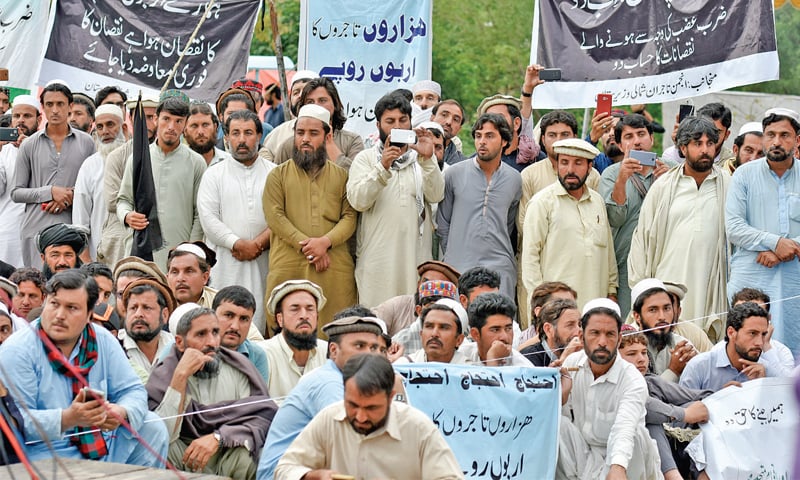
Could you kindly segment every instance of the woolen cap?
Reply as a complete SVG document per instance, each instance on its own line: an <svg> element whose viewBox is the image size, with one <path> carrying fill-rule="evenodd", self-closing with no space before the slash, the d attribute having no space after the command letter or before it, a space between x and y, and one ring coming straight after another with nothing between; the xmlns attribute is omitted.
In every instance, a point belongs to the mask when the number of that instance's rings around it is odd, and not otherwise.
<svg viewBox="0 0 800 480"><path fill-rule="evenodd" d="M354 333L365 332L374 334L380 336L384 334L385 323L374 317L367 317L351 316L335 320L323 326L322 331L329 337L349 333Z"/></svg>
<svg viewBox="0 0 800 480"><path fill-rule="evenodd" d="M267 303L267 308L269 313L274 316L275 315L277 306L286 295L297 291L306 291L316 298L318 311L323 309L327 301L320 286L308 280L287 280L274 288L270 294Z"/></svg>
<svg viewBox="0 0 800 480"><path fill-rule="evenodd" d="M17 295L18 289L17 285L12 282L8 279L4 277L0 276L0 288L8 293L11 298Z"/></svg>
<svg viewBox="0 0 800 480"><path fill-rule="evenodd" d="M497 94L492 96L484 98L479 105L477 111L479 116L484 114L491 107L497 105L511 105L521 110L522 104L518 98L507 95Z"/></svg>
<svg viewBox="0 0 800 480"><path fill-rule="evenodd" d="M115 283L117 282L121 272L129 270L135 270L145 274L152 278L156 278L164 284L168 284L166 276L154 262L144 260L135 256L130 256L120 259L115 265L113 273Z"/></svg>
<svg viewBox="0 0 800 480"><path fill-rule="evenodd" d="M596 147L581 139L577 138L570 138L557 141L553 145L553 151L557 154L561 154L584 158L592 160L600 154L600 152Z"/></svg>
<svg viewBox="0 0 800 480"><path fill-rule="evenodd" d="M450 282L457 286L461 274L454 268L445 262L432 260L421 263L417 268L418 276L422 276L424 272L433 270L442 274L448 278Z"/></svg>
<svg viewBox="0 0 800 480"><path fill-rule="evenodd" d="M156 278L138 278L127 285L123 293L123 306L127 307L127 303L129 299L131 290L136 287L142 285L148 285L157 289L165 299L168 312L169 315L177 308L177 302L167 282L162 282Z"/></svg>
<svg viewBox="0 0 800 480"><path fill-rule="evenodd" d="M687 287L684 285L679 283L664 281L664 285L666 290L670 293L677 296L679 300L683 300L688 291Z"/></svg>

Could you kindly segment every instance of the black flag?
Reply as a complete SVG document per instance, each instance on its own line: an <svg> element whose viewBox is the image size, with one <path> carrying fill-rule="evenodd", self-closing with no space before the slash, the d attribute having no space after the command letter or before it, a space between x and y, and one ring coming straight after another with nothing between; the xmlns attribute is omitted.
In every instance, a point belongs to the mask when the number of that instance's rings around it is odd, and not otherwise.
<svg viewBox="0 0 800 480"><path fill-rule="evenodd" d="M149 150L149 138L142 103L142 97L140 91L134 113L133 124L133 179L134 210L146 216L149 222L148 226L144 229L134 231L131 255L136 256L149 261L153 261L153 251L162 247L163 241L158 217L156 195Z"/></svg>

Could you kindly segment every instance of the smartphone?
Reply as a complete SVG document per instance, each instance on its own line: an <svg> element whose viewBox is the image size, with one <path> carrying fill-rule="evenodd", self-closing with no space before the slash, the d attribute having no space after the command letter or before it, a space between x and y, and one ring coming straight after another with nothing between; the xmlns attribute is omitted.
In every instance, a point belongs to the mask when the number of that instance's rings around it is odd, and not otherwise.
<svg viewBox="0 0 800 480"><path fill-rule="evenodd" d="M638 160L642 166L649 166L654 167L656 164L656 159L657 157L655 153L636 150L631 150L629 153L629 157Z"/></svg>
<svg viewBox="0 0 800 480"><path fill-rule="evenodd" d="M416 134L413 130L397 129L391 129L390 134L390 145L400 147L411 144L415 144L417 141Z"/></svg>
<svg viewBox="0 0 800 480"><path fill-rule="evenodd" d="M19 132L17 128L12 128L4 127L0 129L0 141L13 142L17 140L19 136Z"/></svg>
<svg viewBox="0 0 800 480"><path fill-rule="evenodd" d="M597 95L597 104L595 114L596 115L600 113L605 113L610 115L611 111L612 103L612 96L613 95L609 94L602 93Z"/></svg>
<svg viewBox="0 0 800 480"><path fill-rule="evenodd" d="M682 122L685 118L694 114L694 105L686 103L688 104L681 104L679 107L679 112L678 123Z"/></svg>
<svg viewBox="0 0 800 480"><path fill-rule="evenodd" d="M99 398L102 402L106 400L106 394L105 392L88 387L84 387L84 400L88 402L89 401L95 400Z"/></svg>
<svg viewBox="0 0 800 480"><path fill-rule="evenodd" d="M556 81L561 80L562 75L561 74L561 69L553 68L549 69L544 69L539 71L539 79L547 81Z"/></svg>

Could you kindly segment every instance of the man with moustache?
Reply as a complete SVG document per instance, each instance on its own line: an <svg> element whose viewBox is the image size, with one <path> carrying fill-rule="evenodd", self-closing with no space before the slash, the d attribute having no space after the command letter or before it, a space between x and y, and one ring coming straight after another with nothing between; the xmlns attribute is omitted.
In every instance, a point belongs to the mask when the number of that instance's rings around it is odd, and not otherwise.
<svg viewBox="0 0 800 480"><path fill-rule="evenodd" d="M175 300L168 286L153 278L142 278L130 283L125 289L121 300L126 312L124 323L124 330L117 333L130 362L148 375L163 355L164 351L173 344L173 335L163 329L176 305ZM142 380L146 383L146 377Z"/></svg>
<svg viewBox="0 0 800 480"><path fill-rule="evenodd" d="M647 384L635 366L617 355L622 324L618 304L606 298L597 298L586 303L581 320L583 350L572 354L563 362L562 379L562 416L559 434L559 451L555 474L559 478L604 479L608 480L661 478L658 451L645 426L646 403L648 396Z"/></svg>
<svg viewBox="0 0 800 480"><path fill-rule="evenodd" d="M197 193L202 176L206 169L206 164L202 157L180 141L189 112L189 105L177 97L170 97L163 100L157 108L157 139L149 148L152 168L152 174L156 192L157 213L164 245L153 252L154 262L158 265L166 265L167 256L171 247L185 241L202 240L203 234L196 205ZM118 196L117 215L120 221L133 230L144 230L149 223L145 215L134 210L133 173L133 161L127 161Z"/></svg>
<svg viewBox="0 0 800 480"><path fill-rule="evenodd" d="M92 134L95 115L95 105L93 99L82 93L73 93L73 102L70 108L68 117L70 126L89 134Z"/></svg>
<svg viewBox="0 0 800 480"><path fill-rule="evenodd" d="M14 100L14 105L11 112L12 121L10 126L18 130L18 139L13 142L5 143L0 151L0 212L0 259L9 262L19 262L22 258L21 240L19 233L19 228L25 215L25 205L14 201L11 197L11 190L13 186L19 147L23 140L33 135L38 129L41 116L39 102L32 95L18 95Z"/></svg>
<svg viewBox="0 0 800 480"><path fill-rule="evenodd" d="M466 119L463 108L455 99L446 99L436 104L431 111L431 121L435 122L441 125L444 132L444 164L453 165L465 159L461 151L459 142L458 135Z"/></svg>
<svg viewBox="0 0 800 480"><path fill-rule="evenodd" d="M119 220L116 213L117 198L126 163L132 155L133 143L131 138L121 147L116 149L107 155L104 167L103 184L104 198L108 212L106 224L104 225L102 234L103 240L99 246L99 255L110 266L116 265L117 262L129 254L130 248L126 248L126 243L132 234ZM148 136L148 140L152 145L156 135L156 112L159 102L154 98L142 97L142 104ZM131 118L136 107L137 100L129 100L126 105Z"/></svg>
<svg viewBox="0 0 800 480"><path fill-rule="evenodd" d="M219 290L215 296L212 306L220 323L221 346L240 353L249 359L260 373L266 383L269 379L268 360L264 351L253 343L248 337L256 307L256 299L250 291L242 286L232 285Z"/></svg>
<svg viewBox="0 0 800 480"><path fill-rule="evenodd" d="M40 268L42 263L34 238L37 233L49 226L59 223L72 223L72 209L74 185L81 165L95 150L94 143L89 135L70 126L68 122L68 114L73 94L65 84L54 82L45 87L40 96L40 102L47 119L46 127L30 136L19 148L11 193L12 200L25 205L25 215L17 229L20 234L22 249L22 261L25 266Z"/></svg>
<svg viewBox="0 0 800 480"><path fill-rule="evenodd" d="M375 146L358 154L350 167L347 188L347 200L360 214L357 232L356 267L355 273L360 302L373 307L394 296L413 293L417 284L417 265L431 259L433 230L432 205L442 200L444 192L444 178L433 157L432 134L423 128L416 128L417 144L394 143L389 133L394 129L410 130L411 126L411 104L403 95L393 92L380 98L374 108L380 140Z"/></svg>
<svg viewBox="0 0 800 480"><path fill-rule="evenodd" d="M216 135L219 128L219 120L207 103L197 102L193 102L190 106L190 110L184 133L184 137L188 146L194 151L202 156L209 167L231 157L229 153L222 149L216 147Z"/></svg>
<svg viewBox="0 0 800 480"><path fill-rule="evenodd" d="M36 269L23 267L15 271L9 278L10 281L17 285L17 293L12 299L13 313L26 320L31 311L40 307L44 301L45 295L45 286L46 280L42 272Z"/></svg>
<svg viewBox="0 0 800 480"><path fill-rule="evenodd" d="M313 104L301 106L295 126L293 158L275 168L269 176L264 190L263 205L265 216L272 232L267 290L271 292L279 284L292 279L306 279L318 285L330 299L319 312L319 324L324 325L332 319L333 313L356 303L357 299L354 276L354 264L346 243L356 228L356 213L346 198L347 171L327 159L326 140L331 135L330 112L323 107ZM270 334L278 324L270 315L266 334Z"/></svg>
<svg viewBox="0 0 800 480"><path fill-rule="evenodd" d="M785 300L773 304L771 309L772 321L775 327L774 338L784 343L793 351L800 349L800 327L797 323L797 317L800 312L800 267L800 217L795 213L797 197L800 192L800 175L794 153L800 140L800 114L784 107L767 110L762 121L765 157L740 166L732 178L725 208L725 221L728 238L734 246L728 290L732 293L747 287L759 288L772 298Z"/></svg>
<svg viewBox="0 0 800 480"><path fill-rule="evenodd" d="M708 334L712 341L720 339L725 332L718 314L727 309L726 284L728 257L724 212L727 187L730 177L713 163L719 134L714 122L704 117L687 117L678 127L676 143L686 162L671 169L652 185L642 205L637 226L632 237L628 263L629 284L633 285L646 278L658 278L680 283L688 287L688 291L682 303L684 318L691 319Z"/></svg>
<svg viewBox="0 0 800 480"><path fill-rule="evenodd" d="M537 319L539 342L519 351L535 366L542 367L553 367L560 366L569 355L581 349L582 345L580 338L580 312L575 301L570 299L556 299L541 306Z"/></svg>
<svg viewBox="0 0 800 480"><path fill-rule="evenodd" d="M268 312L274 316L279 327L272 338L259 343L267 355L270 371L268 384L269 392L280 406L282 398L288 395L302 377L325 363L328 342L317 338L318 312L324 307L327 300L319 286L307 280L287 280L272 290L267 303Z"/></svg>
<svg viewBox="0 0 800 480"><path fill-rule="evenodd" d="M469 330L469 325L466 312L458 301L447 298L442 298L423 308L420 317L420 338L423 348L412 354L403 356L396 360L395 364L435 362L458 364L467 364L467 358L458 350L465 338L465 332Z"/></svg>
<svg viewBox="0 0 800 480"><path fill-rule="evenodd" d="M217 262L210 271L216 289L236 284L258 294L255 314L252 320L259 331L265 331L266 320L261 293L264 289L269 267L270 230L267 225L262 206L255 199L262 198L268 175L275 168L274 164L258 156L258 143L261 136L261 123L256 114L246 109L229 114L226 125L227 141L231 148L232 159L215 165L207 170L202 179L197 196L197 208L208 246L217 253Z"/></svg>
<svg viewBox="0 0 800 480"><path fill-rule="evenodd" d="M665 285L659 279L644 279L635 285L632 290L632 315L635 322L646 337L650 371L673 383L678 381L686 365L698 352L689 340L674 332L674 319L672 299Z"/></svg>
<svg viewBox="0 0 800 480"><path fill-rule="evenodd" d="M163 360L154 368L146 385L150 409L164 419L170 438L168 460L178 469L193 472L200 472L240 479L255 479L256 465L271 421L276 409L274 402L270 401L263 378L248 359L235 351L220 347L220 326L214 311L202 306L186 312L178 321L174 346Z"/></svg>
<svg viewBox="0 0 800 480"><path fill-rule="evenodd" d="M601 297L615 298L617 290L617 270L613 247L613 241L607 217L605 203L599 193L585 185L594 160L599 152L594 146L581 139L572 138L558 141L552 145L558 164L558 182L547 187L530 200L523 225L523 246L520 258L522 273L521 277L527 291L532 291L544 281L561 281L571 286L577 293L578 305L582 306L589 299ZM529 299L526 299L526 309L530 311ZM576 261L580 264L580 268L574 267Z"/></svg>
<svg viewBox="0 0 800 480"><path fill-rule="evenodd" d="M123 121L124 112L114 104L103 104L95 110L95 122L96 128L95 143L97 151L85 160L78 173L74 191L73 224L81 225L89 230L89 245L88 254L91 259L105 263L106 259L99 256L98 251L99 245L102 239L102 232L109 216L105 201L103 186L104 167L107 157L111 152L125 143L127 134L127 126Z"/></svg>
<svg viewBox="0 0 800 480"><path fill-rule="evenodd" d="M748 122L741 127L738 135L734 140L732 151L734 158L730 159L723 164L723 171L732 175L735 170L740 166L752 160L764 157L763 127L761 122Z"/></svg>
<svg viewBox="0 0 800 480"><path fill-rule="evenodd" d="M517 310L512 299L500 293L485 293L477 296L467 309L470 331L470 337L475 341L461 344L459 351L467 359L464 363L489 366L515 366L532 367L531 362L523 355L512 347L514 332L513 325Z"/></svg>
<svg viewBox="0 0 800 480"><path fill-rule="evenodd" d="M34 239L40 254L43 265L42 271L46 279L50 279L54 274L61 271L80 267L82 263L79 257L88 242L88 232L81 227L59 223L46 228L37 234Z"/></svg>
<svg viewBox="0 0 800 480"><path fill-rule="evenodd" d="M472 129L476 150L476 156L452 166L445 173L445 194L437 213L437 232L444 255L443 261L461 272L479 264L498 272L502 279L500 289L506 295L513 298L516 292L517 268L511 236L521 193L521 178L518 171L501 161L502 153L512 138L511 130L505 119L497 114L487 113L479 117Z"/></svg>

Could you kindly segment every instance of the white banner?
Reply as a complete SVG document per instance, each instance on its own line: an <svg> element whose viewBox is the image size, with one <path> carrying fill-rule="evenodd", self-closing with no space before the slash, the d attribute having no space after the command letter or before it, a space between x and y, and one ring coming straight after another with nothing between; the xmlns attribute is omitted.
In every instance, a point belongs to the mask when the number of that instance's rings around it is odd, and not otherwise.
<svg viewBox="0 0 800 480"><path fill-rule="evenodd" d="M702 434L691 443L687 450L695 461L706 464L706 472L711 480L789 480L792 476L799 414L794 392L795 378L762 378L743 383L741 387L728 387L703 400L709 411L709 422L701 426Z"/></svg>
<svg viewBox="0 0 800 480"><path fill-rule="evenodd" d="M8 86L25 90L33 90L44 55L44 50L49 33L50 3L55 7L55 2L42 1L0 0L0 67L8 68L9 72Z"/></svg>

